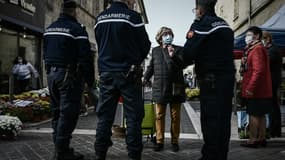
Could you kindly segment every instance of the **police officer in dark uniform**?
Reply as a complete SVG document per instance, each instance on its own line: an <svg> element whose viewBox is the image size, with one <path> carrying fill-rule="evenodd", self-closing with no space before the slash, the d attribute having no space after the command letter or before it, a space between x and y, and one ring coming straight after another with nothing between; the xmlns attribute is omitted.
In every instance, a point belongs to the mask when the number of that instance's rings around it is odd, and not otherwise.
<svg viewBox="0 0 285 160"><path fill-rule="evenodd" d="M72 148L69 147L70 143L71 135L75 128L80 111L80 107L81 95L83 91L83 84L86 83L90 86L92 86L94 79L93 55L90 49L90 44L88 39L88 35L83 26L76 21L76 9L77 5L75 1L69 0L65 0L62 5L62 12L57 20L50 25L46 30L44 34L44 58L46 66L48 85L51 97L51 108L53 117L52 121L53 133L53 139L55 146L55 160L78 160L83 159L83 155L74 152Z"/></svg>
<svg viewBox="0 0 285 160"><path fill-rule="evenodd" d="M143 146L142 141L141 125L144 115L144 111L142 95L142 81L141 83L142 72L140 65L146 57L149 52L150 46L150 42L143 23L140 14L132 10L134 6L135 0L115 0L108 9L99 14L96 20L95 28L95 35L98 46L99 57L98 60L98 65L100 77L99 88L100 86L99 102L97 108L97 115L99 119L96 132L95 150L96 160L104 160L108 149L112 144L111 138L112 134L111 129L113 123L119 97L122 96L123 100L127 126L126 139L129 159L140 160Z"/></svg>
<svg viewBox="0 0 285 160"><path fill-rule="evenodd" d="M183 58L187 65L195 63L195 71L197 74L197 78L199 82L200 90L201 118L201 124L204 141L204 144L202 148L202 157L200 160L227 160L228 147L230 138L231 122L232 103L235 69L233 61L233 47L234 35L228 24L222 19L216 15L214 10L217 0L196 0L196 18L189 31L187 34L187 41L185 44Z"/></svg>

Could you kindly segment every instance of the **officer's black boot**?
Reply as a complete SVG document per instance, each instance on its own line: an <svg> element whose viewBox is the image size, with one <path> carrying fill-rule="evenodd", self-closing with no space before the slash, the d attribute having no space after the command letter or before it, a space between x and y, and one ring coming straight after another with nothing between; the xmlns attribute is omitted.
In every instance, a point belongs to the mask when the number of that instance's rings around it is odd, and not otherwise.
<svg viewBox="0 0 285 160"><path fill-rule="evenodd" d="M95 155L95 160L105 160L106 158L106 152L96 152Z"/></svg>
<svg viewBox="0 0 285 160"><path fill-rule="evenodd" d="M81 154L73 151L75 150L72 148L70 148L66 150L57 150L55 153L54 160L83 160L84 158L85 157Z"/></svg>
<svg viewBox="0 0 285 160"><path fill-rule="evenodd" d="M127 160L141 160L141 153L134 153L136 154L133 153L128 155L129 157L129 159Z"/></svg>

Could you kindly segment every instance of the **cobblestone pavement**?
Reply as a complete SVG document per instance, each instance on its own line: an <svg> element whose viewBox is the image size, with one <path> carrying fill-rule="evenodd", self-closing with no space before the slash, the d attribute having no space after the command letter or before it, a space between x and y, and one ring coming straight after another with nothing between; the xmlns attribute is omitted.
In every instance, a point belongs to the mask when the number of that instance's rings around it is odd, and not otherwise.
<svg viewBox="0 0 285 160"><path fill-rule="evenodd" d="M0 141L0 160L48 160L52 158L53 152L53 147L50 134L46 134L24 133L17 140L11 141ZM197 160L200 155L200 149L202 145L202 141L198 140L182 139L180 142L180 146L181 150L177 153L172 152L170 147L171 147L169 139L167 138L164 151L160 152L156 152L152 151L153 144L150 142L145 142L145 147L143 153L143 160ZM240 142L236 141L231 141L230 147L229 160L285 160L285 143L281 141L269 141L268 147L264 148L256 149L246 149L239 146ZM90 160L94 159L94 153L93 144L95 139L93 135L73 135L72 146L78 151L84 154L86 160ZM125 142L123 138L113 138L114 145L110 148L108 153L107 160L127 160L127 155Z"/></svg>
<svg viewBox="0 0 285 160"><path fill-rule="evenodd" d="M10 141L6 141L0 140L0 160L48 160L52 158L54 148L52 143L51 136L50 122L45 123L35 127L27 128L16 140ZM203 142L200 136L196 135L194 127L198 125L190 120L188 113L190 108L186 112L188 106L182 109L181 128L181 132L180 149L181 149L177 154L171 151L170 139L166 137L165 148L162 152L156 152L152 151L153 146L152 142L146 141L148 139L144 138L145 143L142 160L198 160ZM249 149L240 147L239 145L241 141L232 140L230 144L229 160L285 160L285 144L284 137L280 139L273 139L269 140L268 147L256 149ZM84 154L86 160L90 160L94 159L94 151L93 144L95 140L96 116L91 110L86 118L81 116L77 126L77 130L73 136L72 145L76 150ZM113 138L114 145L109 150L107 160L123 160L127 159L127 154L125 142L124 138ZM199 103L195 102L190 104L195 112L199 113ZM119 108L116 117L115 124L120 124L120 111ZM166 121L168 125L170 121L168 112ZM237 120L232 120L233 126L237 126L234 123ZM169 135L169 128L166 128L166 131ZM236 131L235 127L233 131Z"/></svg>
<svg viewBox="0 0 285 160"><path fill-rule="evenodd" d="M97 119L96 115L93 111L93 109L92 108L89 112L88 116L84 117L80 117L78 122L77 125L77 129L96 129ZM181 110L181 123L180 132L183 133L190 134L194 134L196 133L192 123L189 117L186 112L185 107L182 107ZM170 123L171 122L170 118L170 114L169 107L167 107L166 118L166 129L165 127L166 132L170 132L170 127L167 126L171 126ZM118 105L118 107L115 118L114 124L119 125L121 124L121 109ZM47 128L51 128L51 123L49 122L42 124L32 128L36 129Z"/></svg>

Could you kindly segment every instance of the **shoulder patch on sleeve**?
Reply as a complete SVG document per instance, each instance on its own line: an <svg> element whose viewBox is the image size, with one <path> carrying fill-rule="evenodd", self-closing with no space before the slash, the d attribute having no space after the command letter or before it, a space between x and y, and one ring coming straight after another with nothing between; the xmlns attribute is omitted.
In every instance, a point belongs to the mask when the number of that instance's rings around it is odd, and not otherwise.
<svg viewBox="0 0 285 160"><path fill-rule="evenodd" d="M194 35L194 32L193 31L189 31L187 34L187 38L191 39Z"/></svg>

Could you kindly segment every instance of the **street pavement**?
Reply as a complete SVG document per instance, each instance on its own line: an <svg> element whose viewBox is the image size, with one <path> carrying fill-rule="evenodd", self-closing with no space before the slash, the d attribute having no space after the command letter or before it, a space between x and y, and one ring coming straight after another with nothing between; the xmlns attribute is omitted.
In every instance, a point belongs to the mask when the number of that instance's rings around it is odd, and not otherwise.
<svg viewBox="0 0 285 160"><path fill-rule="evenodd" d="M200 150L203 144L201 132L199 129L199 103L195 102L190 103L186 103L182 108L181 128L180 151L176 153L172 152L171 149L169 127L168 128L170 120L171 119L167 118L165 149L161 152L153 152L153 143L144 136L144 143L143 160L197 160L200 156ZM51 136L52 129L50 127L50 122L46 122L46 123L26 128L16 140L10 141L0 141L0 160L47 160L51 159L54 151ZM235 117L233 117L232 125L233 123L232 132L234 132L230 144L229 160L285 160L285 142L284 138L270 139L266 148L250 149L240 147L240 143L244 140L238 140L236 132L237 130L235 121ZM94 159L94 152L93 143L94 145L96 130L95 132L97 117L91 108L87 117L80 117L76 130L74 133L71 146L76 150L84 154L86 160L90 160ZM109 150L108 153L107 160L127 160L127 152L124 138L116 137L112 137L114 144ZM120 125L121 115L119 107L118 110L115 121L116 124ZM169 117L169 112L167 116Z"/></svg>

